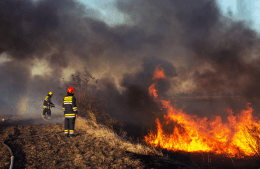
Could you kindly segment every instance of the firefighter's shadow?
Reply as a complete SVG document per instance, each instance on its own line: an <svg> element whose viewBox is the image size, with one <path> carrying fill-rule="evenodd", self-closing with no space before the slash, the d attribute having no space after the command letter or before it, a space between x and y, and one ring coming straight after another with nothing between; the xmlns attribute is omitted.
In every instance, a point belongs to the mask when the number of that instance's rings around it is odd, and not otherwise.
<svg viewBox="0 0 260 169"><path fill-rule="evenodd" d="M13 168L25 169L26 168L25 164L27 163L25 151L24 153L22 146L25 143L21 144L15 142L16 139L10 139L12 140L8 140L6 143L10 148L12 152L14 157L13 164ZM14 138L19 137L20 133L21 135L20 131L17 126L14 129L14 135L9 135L9 137Z"/></svg>

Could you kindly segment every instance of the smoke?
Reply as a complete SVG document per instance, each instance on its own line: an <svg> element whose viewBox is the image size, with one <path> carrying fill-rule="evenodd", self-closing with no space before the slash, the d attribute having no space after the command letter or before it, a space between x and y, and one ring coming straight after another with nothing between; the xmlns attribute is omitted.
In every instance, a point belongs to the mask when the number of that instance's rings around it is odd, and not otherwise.
<svg viewBox="0 0 260 169"><path fill-rule="evenodd" d="M160 79L155 87L161 99L168 99L177 104L178 108L183 108L187 113L210 117L212 114L225 116L223 109L229 107L237 111L241 110L247 102L253 102L252 106L256 111L260 110L259 101L260 93L258 76L260 75L259 62L259 35L244 22L235 20L220 13L219 8L214 0L164 0L160 1L152 0L119 0L114 3L119 11L129 18L132 24L123 24L112 27L99 20L100 13L74 0L40 0L36 2L29 0L2 0L0 7L0 56L6 55L7 60L0 64L1 93L1 115L10 113L3 110L9 107L26 104L26 109L30 109L30 113L41 113L41 108L44 97L50 91L54 92L53 102L59 105L60 100L58 87L64 87L68 80L63 81L62 78L86 68L97 80L95 84L101 92L109 98L106 105L107 111L112 115L130 126L139 128L144 134L148 128L153 125L156 117L161 116L161 105L153 101L148 92L149 86L154 83L152 79L155 68L159 65L165 70L166 79ZM37 62L45 63L45 69L37 68ZM36 70L40 74L33 74L31 70ZM21 108L17 106L16 115Z"/></svg>
<svg viewBox="0 0 260 169"><path fill-rule="evenodd" d="M258 79L259 73L259 59L258 54L259 38L257 33L244 22L234 20L221 14L215 1L206 0L194 1L189 0L183 1L172 1L168 0L162 1L149 1L145 0L139 1L134 0L128 1L117 1L118 8L123 12L129 15L133 22L133 26L129 29L136 29L135 35L139 35L139 31L143 30L142 36L138 36L141 40L136 41L137 48L130 48L138 51L137 56L148 59L142 59L142 70L131 75L125 74L122 81L121 85L130 91L132 86L142 89L147 93L147 88L152 82L151 78L156 65L161 64L156 58L167 61L169 65L160 65L167 71L170 64L174 73L170 76L160 85L158 84L157 88L161 98L166 99L167 94L171 93L175 96L172 97L180 108L189 113L209 117L214 114L224 116L228 115L222 109L229 107L233 109L236 113L243 109L246 102L252 102L256 113L259 109L259 84ZM138 99L134 98L131 102L134 105L138 105ZM132 90L133 93L141 98L142 94ZM121 94L126 97L131 98L126 93ZM155 62L148 62L150 58ZM150 107L148 103L145 107ZM132 113L131 116L136 119Z"/></svg>
<svg viewBox="0 0 260 169"><path fill-rule="evenodd" d="M121 85L124 89L121 94L115 85L113 78L106 77L98 81L98 86L101 91L106 92L104 93L107 97L106 106L108 111L112 116L116 117L121 120L126 124L126 130L128 130L128 133L132 135L139 136L143 134L155 123L155 119L158 118L162 119L164 114L158 114L161 110L160 105L153 101L153 98L149 94L148 88L153 82L152 78L155 69L159 64L164 68L166 77L172 77L176 76L176 71L174 66L170 63L162 59L158 59L154 57L147 57L142 60L142 69L138 72L134 74L129 74L127 73L123 75L123 79L121 81ZM166 92L170 89L171 85L168 80L160 80L157 86L161 97L166 97ZM137 128L139 132L136 132Z"/></svg>
<svg viewBox="0 0 260 169"><path fill-rule="evenodd" d="M0 56L5 56L9 59L0 65L1 73L1 87L0 92L6 107L14 106L18 109L11 113L18 114L20 107L18 102L25 103L28 98L32 104L27 103L27 109L35 108L34 113L41 113L42 101L49 91L54 91L54 96L60 92L57 87L62 86L61 80L63 69L68 67L70 59L69 54L79 54L83 53L82 44L86 39L85 34L82 29L86 23L79 24L83 16L90 16L95 17L95 12L91 10L85 10L85 7L75 1L69 0L56 1L46 0L36 2L29 0L3 0L0 6L0 25L1 23L0 33ZM43 61L47 63L46 72L50 72L50 74L45 73L36 76L32 76L32 69L38 70L34 68L35 64L35 60ZM9 114L11 112L1 111L1 114ZM56 97L58 101L61 99Z"/></svg>

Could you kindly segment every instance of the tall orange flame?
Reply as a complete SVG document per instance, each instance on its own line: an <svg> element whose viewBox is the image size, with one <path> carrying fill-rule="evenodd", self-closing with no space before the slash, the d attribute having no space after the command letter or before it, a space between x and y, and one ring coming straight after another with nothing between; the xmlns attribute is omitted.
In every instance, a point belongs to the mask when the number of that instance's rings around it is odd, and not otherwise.
<svg viewBox="0 0 260 169"><path fill-rule="evenodd" d="M154 76L152 79L155 80L155 79L166 78L164 74L164 69L159 70L159 66L157 66L155 71ZM149 92L151 96L152 95L155 97L153 98L157 98L158 94L157 96L157 90L155 88L155 84L157 83L153 83L149 88Z"/></svg>
<svg viewBox="0 0 260 169"><path fill-rule="evenodd" d="M157 130L155 135L151 131L144 139L146 143L154 147L159 147L165 148L169 150L181 150L189 152L214 152L217 154L227 154L233 156L243 157L245 155L252 156L255 152L252 150L257 147L257 143L253 137L252 139L252 135L248 135L245 131L247 127L251 128L253 126L260 130L260 121L257 122L257 118L252 115L253 110L250 103L246 103L246 109L241 111L240 115L234 116L231 109L224 110L230 115L227 118L227 123L223 123L221 116L216 116L209 120L205 117L204 118L200 118L194 115L193 116L185 114L181 109L177 109L171 105L170 101L162 100L158 99L157 91L154 87L156 82L149 87L149 93L161 103L163 107L167 109L167 113L163 116L165 121L170 120L177 123L181 126L175 125L172 133L168 134L164 131L163 132L163 127L158 118L156 120L157 126ZM157 67L153 78L154 80L160 78L165 78L163 69L159 70ZM252 148L248 145L250 139ZM260 137L259 133L256 134Z"/></svg>

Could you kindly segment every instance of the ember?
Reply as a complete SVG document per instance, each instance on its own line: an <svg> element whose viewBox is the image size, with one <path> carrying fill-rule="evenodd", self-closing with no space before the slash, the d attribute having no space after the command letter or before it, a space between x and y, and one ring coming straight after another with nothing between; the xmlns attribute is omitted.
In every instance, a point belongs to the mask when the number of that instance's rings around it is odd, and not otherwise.
<svg viewBox="0 0 260 169"><path fill-rule="evenodd" d="M159 147L174 151L178 150L190 152L213 152L216 154L224 154L232 156L242 157L246 155L251 156L256 153L254 150L258 149L257 139L260 135L259 124L260 124L256 117L253 117L252 112L253 110L250 103L247 103L245 110L242 110L240 114L235 117L231 109L227 109L225 110L229 115L227 119L227 123L223 123L221 116L216 116L209 120L206 117L202 118L185 114L181 109L177 109L171 105L170 101L163 100L159 100L155 86L157 82L155 81L149 88L149 92L157 102L160 102L167 111L164 116L164 122L160 122L158 118L156 119L157 127L157 131L151 131L145 138L145 142L154 147ZM174 125L172 134L163 130L163 125L167 125L169 120L176 122L180 125ZM153 79L165 78L163 69L156 68ZM249 134L249 131L253 132L255 134Z"/></svg>

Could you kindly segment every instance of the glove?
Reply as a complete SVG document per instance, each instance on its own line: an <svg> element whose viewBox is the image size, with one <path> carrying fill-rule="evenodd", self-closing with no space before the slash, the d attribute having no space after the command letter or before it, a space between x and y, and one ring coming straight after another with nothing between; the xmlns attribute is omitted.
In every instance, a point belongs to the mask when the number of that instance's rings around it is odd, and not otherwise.
<svg viewBox="0 0 260 169"><path fill-rule="evenodd" d="M53 105L52 103L51 107L55 107L54 103Z"/></svg>

